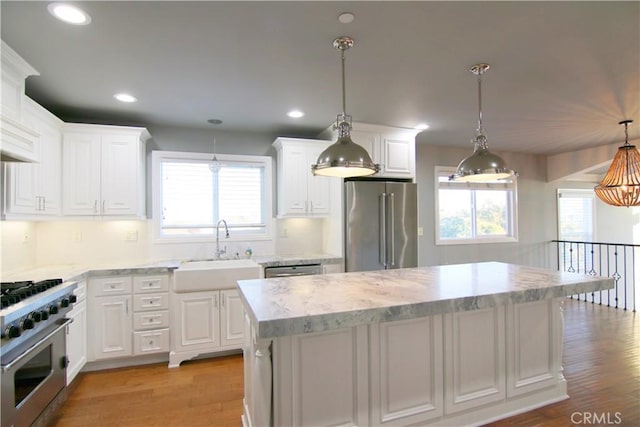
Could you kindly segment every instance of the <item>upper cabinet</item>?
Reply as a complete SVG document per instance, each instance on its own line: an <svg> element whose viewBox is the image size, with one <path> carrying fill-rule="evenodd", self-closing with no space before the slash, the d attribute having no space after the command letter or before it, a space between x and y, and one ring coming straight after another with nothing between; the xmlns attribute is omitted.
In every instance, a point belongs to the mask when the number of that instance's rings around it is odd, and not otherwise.
<svg viewBox="0 0 640 427"><path fill-rule="evenodd" d="M62 137L61 130L63 122L31 99L25 98L24 103L23 120L30 128L35 130L39 136L34 145L34 151L39 159L38 163L30 163L16 162L6 163L5 174L6 185L3 189L6 193L3 213L5 218L18 219L26 219L36 216L57 217L61 212L61 151Z"/></svg>
<svg viewBox="0 0 640 427"><path fill-rule="evenodd" d="M415 137L418 131L410 129L397 128L353 122L351 134L352 140L367 150L374 162L380 165L380 171L373 177L415 179ZM321 133L320 137L335 140L338 132L332 126Z"/></svg>
<svg viewBox="0 0 640 427"><path fill-rule="evenodd" d="M64 124L63 136L62 163L63 167L62 178L64 191L63 196L63 215L145 217L145 143L150 136L146 129L130 127L77 124Z"/></svg>
<svg viewBox="0 0 640 427"><path fill-rule="evenodd" d="M330 212L330 194L332 178L312 175L311 170L311 165L316 162L321 152L329 146L330 141L289 138L277 138L273 144L277 151L277 183L278 217L289 217L328 216Z"/></svg>
<svg viewBox="0 0 640 427"><path fill-rule="evenodd" d="M1 149L1 160L34 162L38 160L36 145L39 136L37 132L26 124L24 119L25 87L25 79L31 75L38 75L40 74L2 40L0 49L1 59L1 82L0 127L2 144Z"/></svg>

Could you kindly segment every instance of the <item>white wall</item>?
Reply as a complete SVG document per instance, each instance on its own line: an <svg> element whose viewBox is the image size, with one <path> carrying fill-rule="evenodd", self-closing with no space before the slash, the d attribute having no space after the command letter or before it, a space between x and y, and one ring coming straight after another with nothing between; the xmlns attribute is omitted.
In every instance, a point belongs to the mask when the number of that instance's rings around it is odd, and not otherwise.
<svg viewBox="0 0 640 427"><path fill-rule="evenodd" d="M519 241L515 243L457 245L435 245L435 183L434 170L435 166L455 166L465 157L471 153L471 146L467 149L455 148L417 143L417 172L419 216L418 223L424 230L424 235L418 238L419 252L418 265L431 265L489 261L508 262L541 267L556 268L556 252L551 240L557 239L557 206L556 189L561 188L593 188L594 183L567 181L546 182L547 172L547 159L543 156L502 152L498 153L506 162L508 166L518 171L518 217ZM596 236L598 241L617 243L640 243L640 208L625 208L609 206L597 199L596 210Z"/></svg>
<svg viewBox="0 0 640 427"><path fill-rule="evenodd" d="M546 181L546 159L542 156L499 152L509 167L518 171L518 207L519 241L514 243L450 245L435 245L435 166L457 166L460 161L471 153L471 146L467 149L431 145L418 142L416 157L419 213L418 225L424 229L424 235L418 238L419 266L489 261L507 262L542 267L551 267L556 252L549 242L556 237L557 229L555 214L555 191Z"/></svg>

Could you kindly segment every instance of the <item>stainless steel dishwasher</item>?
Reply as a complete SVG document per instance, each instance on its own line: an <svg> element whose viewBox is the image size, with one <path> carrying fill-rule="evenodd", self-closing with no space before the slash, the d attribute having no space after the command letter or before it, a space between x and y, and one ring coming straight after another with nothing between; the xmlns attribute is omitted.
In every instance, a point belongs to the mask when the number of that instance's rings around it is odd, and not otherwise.
<svg viewBox="0 0 640 427"><path fill-rule="evenodd" d="M321 264L308 264L304 265L295 265L285 266L269 267L265 267L264 271L265 273L265 278L290 277L322 274L322 268Z"/></svg>

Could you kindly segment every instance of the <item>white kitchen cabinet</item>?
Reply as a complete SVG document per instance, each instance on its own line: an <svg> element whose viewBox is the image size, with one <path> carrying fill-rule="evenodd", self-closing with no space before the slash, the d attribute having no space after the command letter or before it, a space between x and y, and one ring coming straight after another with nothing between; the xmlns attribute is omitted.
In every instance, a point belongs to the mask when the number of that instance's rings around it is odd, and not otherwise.
<svg viewBox="0 0 640 427"><path fill-rule="evenodd" d="M415 137L418 131L410 129L397 128L360 123L353 123L351 134L352 140L367 150L374 162L380 165L380 171L373 177L415 179ZM321 133L320 137L335 140L337 137L337 133L332 126Z"/></svg>
<svg viewBox="0 0 640 427"><path fill-rule="evenodd" d="M181 362L202 354L230 350L234 350L242 348L244 340L244 309L237 290L233 289L172 294L172 313L173 321L169 367L178 367Z"/></svg>
<svg viewBox="0 0 640 427"><path fill-rule="evenodd" d="M221 308L220 313L220 320L221 330L220 343L222 347L234 347L241 348L244 340L244 308L238 291L234 290L222 290L220 293Z"/></svg>
<svg viewBox="0 0 640 427"><path fill-rule="evenodd" d="M86 282L81 280L74 292L77 299L71 311L67 315L72 321L67 328L67 337L66 342L67 356L69 363L66 372L66 382L68 386L87 363L87 313Z"/></svg>
<svg viewBox="0 0 640 427"><path fill-rule="evenodd" d="M32 219L44 216L53 217L60 215L61 209L61 189L62 179L61 154L62 138L61 129L63 122L29 98L25 98L23 121L40 134L33 147L39 159L38 163L6 163L6 195L3 215L8 219Z"/></svg>
<svg viewBox="0 0 640 427"><path fill-rule="evenodd" d="M150 136L145 128L140 128L79 124L65 124L63 134L63 214L70 215L136 217L144 217L145 187L145 143Z"/></svg>
<svg viewBox="0 0 640 427"><path fill-rule="evenodd" d="M91 278L89 282L89 298L91 310L89 314L89 323L91 334L89 335L90 361L163 352L169 352L169 305L168 288L169 276L163 275L127 275Z"/></svg>
<svg viewBox="0 0 640 427"><path fill-rule="evenodd" d="M119 295L117 296L102 296L94 299L90 313L90 320L91 360L97 360L128 356L132 356L132 328L131 295Z"/></svg>
<svg viewBox="0 0 640 427"><path fill-rule="evenodd" d="M330 141L286 138L277 138L273 145L277 151L277 183L278 217L289 217L328 216L330 212L330 194L332 181L330 177L314 176L311 172L311 165L316 162L320 153L330 145Z"/></svg>

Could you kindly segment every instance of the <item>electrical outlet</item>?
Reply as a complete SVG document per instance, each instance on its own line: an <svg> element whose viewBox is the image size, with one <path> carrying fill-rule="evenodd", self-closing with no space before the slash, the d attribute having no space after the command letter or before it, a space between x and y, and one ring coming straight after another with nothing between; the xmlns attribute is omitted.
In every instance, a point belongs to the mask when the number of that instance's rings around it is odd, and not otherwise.
<svg viewBox="0 0 640 427"><path fill-rule="evenodd" d="M29 243L30 239L30 236L28 232L26 230L23 235L23 238L22 243L25 244Z"/></svg>
<svg viewBox="0 0 640 427"><path fill-rule="evenodd" d="M419 236L423 236L424 232L423 227L418 227L417 230L417 235Z"/></svg>
<svg viewBox="0 0 640 427"><path fill-rule="evenodd" d="M288 229L286 227L282 227L280 233L280 237L285 238L289 237L288 236Z"/></svg>
<svg viewBox="0 0 640 427"><path fill-rule="evenodd" d="M138 231L136 230L129 230L125 232L125 236L124 240L127 241L133 242L138 240Z"/></svg>
<svg viewBox="0 0 640 427"><path fill-rule="evenodd" d="M83 233L80 231L74 231L72 234L72 240L76 242L81 242L83 239Z"/></svg>

